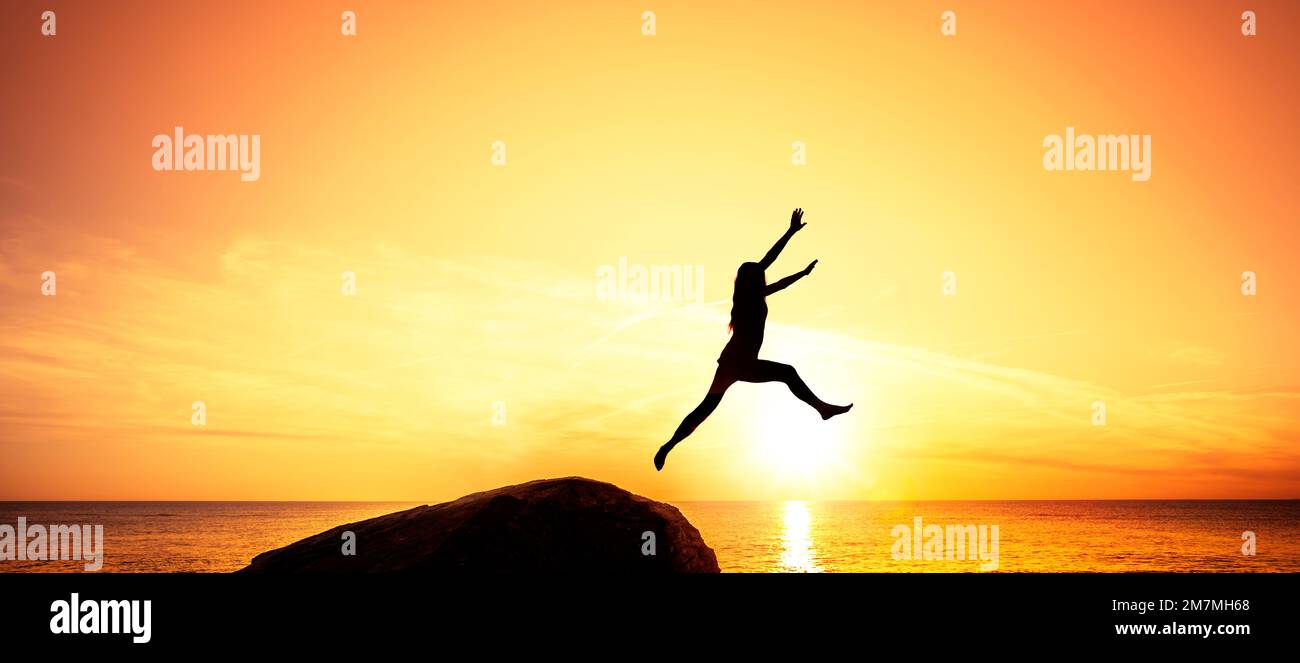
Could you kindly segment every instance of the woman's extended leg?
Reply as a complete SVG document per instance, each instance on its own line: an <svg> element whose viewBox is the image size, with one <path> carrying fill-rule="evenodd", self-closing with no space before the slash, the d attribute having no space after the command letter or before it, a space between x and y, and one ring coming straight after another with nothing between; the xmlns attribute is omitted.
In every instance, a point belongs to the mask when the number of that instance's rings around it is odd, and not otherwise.
<svg viewBox="0 0 1300 663"><path fill-rule="evenodd" d="M748 382L763 382L778 381L786 384L794 395L817 410L824 420L848 411L853 405L842 406L826 403L817 397L800 377L794 367L787 364L764 360L757 360L753 365L739 375L739 379Z"/></svg>
<svg viewBox="0 0 1300 663"><path fill-rule="evenodd" d="M670 440L659 449L654 458L654 463L657 470L661 470L667 455L678 443L690 435L718 406L726 389L733 383L734 379L725 376L721 367L714 379L709 391L700 404L685 417Z"/></svg>

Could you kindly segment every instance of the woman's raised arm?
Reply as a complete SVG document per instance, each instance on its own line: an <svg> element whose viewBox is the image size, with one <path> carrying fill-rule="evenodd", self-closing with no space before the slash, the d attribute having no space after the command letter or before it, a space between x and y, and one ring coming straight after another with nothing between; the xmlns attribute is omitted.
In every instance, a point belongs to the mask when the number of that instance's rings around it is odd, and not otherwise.
<svg viewBox="0 0 1300 663"><path fill-rule="evenodd" d="M807 224L802 222L803 210L798 207L792 214L789 228L767 253L760 262L761 267L765 270L773 264L791 237Z"/></svg>

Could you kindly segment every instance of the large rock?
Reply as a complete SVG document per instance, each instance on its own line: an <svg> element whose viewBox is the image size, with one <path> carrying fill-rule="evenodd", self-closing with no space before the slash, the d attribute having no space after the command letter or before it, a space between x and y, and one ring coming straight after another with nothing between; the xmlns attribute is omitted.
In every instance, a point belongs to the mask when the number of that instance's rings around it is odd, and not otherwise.
<svg viewBox="0 0 1300 663"><path fill-rule="evenodd" d="M675 507L639 496L610 484L576 477L535 481L472 494L448 503L419 507L334 528L289 545L257 555L242 572L294 573L378 572L578 573L634 573L719 572L716 556L697 531ZM356 533L356 555L342 554L344 531ZM644 532L654 533L655 555L643 555Z"/></svg>

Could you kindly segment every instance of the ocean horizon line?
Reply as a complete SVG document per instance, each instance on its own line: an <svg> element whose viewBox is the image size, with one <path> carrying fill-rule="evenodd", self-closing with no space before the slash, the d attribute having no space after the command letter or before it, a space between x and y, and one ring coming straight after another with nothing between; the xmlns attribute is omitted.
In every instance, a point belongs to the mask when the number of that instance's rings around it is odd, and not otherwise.
<svg viewBox="0 0 1300 663"><path fill-rule="evenodd" d="M827 499L805 498L751 499L663 499L670 503L719 503L752 504L797 502L818 503L894 504L899 503L1035 503L1144 502L1300 502L1300 497L1276 498L1087 498L965 499ZM0 504L73 504L84 503L107 504L427 504L439 504L460 499L456 497L438 501L402 499L335 500L325 499L250 500L230 499L195 500L153 499L124 500L116 499L64 499L52 500L30 499L0 499Z"/></svg>

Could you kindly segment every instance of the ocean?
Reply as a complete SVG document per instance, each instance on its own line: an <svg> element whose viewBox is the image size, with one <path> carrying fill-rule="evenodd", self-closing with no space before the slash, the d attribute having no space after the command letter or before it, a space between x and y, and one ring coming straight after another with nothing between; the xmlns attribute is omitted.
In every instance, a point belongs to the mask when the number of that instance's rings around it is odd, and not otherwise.
<svg viewBox="0 0 1300 663"><path fill-rule="evenodd" d="M1004 572L1095 572L1167 571L1178 572L1300 572L1300 501L984 501L926 502L682 502L676 504L715 551L724 572L976 572L982 568ZM254 555L340 525L412 507L418 503L366 502L0 502L0 524L16 527L20 515L30 524L103 524L105 536L103 572L230 572L246 566ZM82 561L0 561L0 572L65 572L82 570ZM1253 532L1254 555L1243 554L1245 532ZM938 526L943 536L932 536L927 526ZM941 558L925 560L926 548Z"/></svg>

